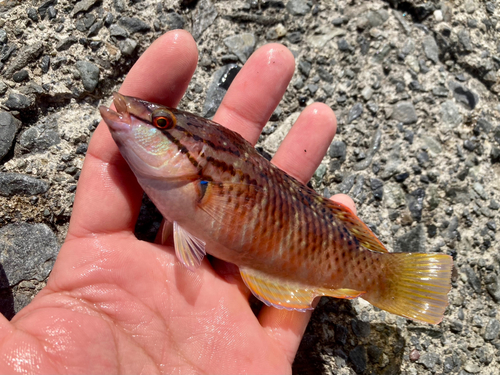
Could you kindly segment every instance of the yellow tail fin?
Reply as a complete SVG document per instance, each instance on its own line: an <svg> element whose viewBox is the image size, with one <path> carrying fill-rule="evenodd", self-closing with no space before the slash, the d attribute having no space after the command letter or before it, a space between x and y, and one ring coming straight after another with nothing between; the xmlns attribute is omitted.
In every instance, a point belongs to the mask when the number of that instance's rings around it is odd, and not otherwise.
<svg viewBox="0 0 500 375"><path fill-rule="evenodd" d="M367 300L373 305L389 312L422 322L433 324L437 324L442 321L444 312L448 304L447 295L451 288L451 274L453 263L451 256L440 254L397 253L385 254L387 274L384 291L378 293L374 291L361 297Z"/></svg>

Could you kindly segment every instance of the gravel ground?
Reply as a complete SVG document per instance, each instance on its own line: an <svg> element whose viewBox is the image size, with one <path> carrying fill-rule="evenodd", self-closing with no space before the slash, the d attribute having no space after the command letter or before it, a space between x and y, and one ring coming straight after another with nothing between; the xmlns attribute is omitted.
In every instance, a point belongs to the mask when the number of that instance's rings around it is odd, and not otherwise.
<svg viewBox="0 0 500 375"><path fill-rule="evenodd" d="M199 46L199 65L180 108L211 117L232 80L253 50L270 41L284 43L296 56L296 71L287 93L265 128L258 151L271 156L302 108L316 100L327 103L337 114L340 131L310 183L323 194L348 193L357 201L359 215L393 251L444 252L455 258L450 304L439 326L417 324L376 309L361 301L322 299L304 336L294 367L295 373L354 374L500 374L500 249L498 232L500 200L500 2L471 0L440 1L358 0L303 1L255 0L245 1L67 0L29 1L1 0L0 11L0 310L9 318L26 305L44 285L67 230L74 194L90 137L99 121L98 105L107 103L138 56L160 35L169 29L184 28L193 34ZM160 218L146 198L137 229L139 238L151 238Z"/></svg>

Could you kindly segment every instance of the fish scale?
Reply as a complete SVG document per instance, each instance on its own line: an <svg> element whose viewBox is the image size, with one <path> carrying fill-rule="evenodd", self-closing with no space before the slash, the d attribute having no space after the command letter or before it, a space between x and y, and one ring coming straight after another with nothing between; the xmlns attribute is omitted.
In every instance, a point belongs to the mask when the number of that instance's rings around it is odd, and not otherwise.
<svg viewBox="0 0 500 375"><path fill-rule="evenodd" d="M270 163L239 135L214 122L183 111L116 94L115 101L116 112L101 106L101 112L118 147L145 191L168 221L173 222L175 250L180 262L194 272L206 253L237 265L244 281L254 295L269 306L302 311L312 308L313 300L319 296L346 298L361 297L381 309L422 322L437 324L442 320L446 306L453 263L450 256L442 254L390 253L373 233L349 208L325 198Z"/></svg>

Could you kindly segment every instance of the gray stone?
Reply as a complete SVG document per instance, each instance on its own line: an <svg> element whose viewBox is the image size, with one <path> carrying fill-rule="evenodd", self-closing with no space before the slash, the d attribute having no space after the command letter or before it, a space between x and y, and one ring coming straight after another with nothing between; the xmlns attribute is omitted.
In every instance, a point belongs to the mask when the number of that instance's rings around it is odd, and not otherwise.
<svg viewBox="0 0 500 375"><path fill-rule="evenodd" d="M8 40L7 32L3 29L0 29L0 45L6 44Z"/></svg>
<svg viewBox="0 0 500 375"><path fill-rule="evenodd" d="M312 66L313 65L309 62L305 60L300 60L298 64L298 68L301 73L306 77L310 77L309 76Z"/></svg>
<svg viewBox="0 0 500 375"><path fill-rule="evenodd" d="M400 185L401 184L390 183L384 184L384 196L385 206L391 209L395 209L404 205L405 205L405 195L404 191Z"/></svg>
<svg viewBox="0 0 500 375"><path fill-rule="evenodd" d="M60 143L60 137L56 129L47 127L43 125L36 125L29 128L22 133L19 138L19 145L23 151L34 152L41 152L47 150L50 146L55 145Z"/></svg>
<svg viewBox="0 0 500 375"><path fill-rule="evenodd" d="M333 75L324 68L320 66L319 65L316 69L316 71L320 78L324 81L329 83L333 83Z"/></svg>
<svg viewBox="0 0 500 375"><path fill-rule="evenodd" d="M71 15L74 16L80 12L82 12L86 11L92 7L97 1L98 0L81 0L81 1L77 3L74 7L72 12Z"/></svg>
<svg viewBox="0 0 500 375"><path fill-rule="evenodd" d="M470 39L470 34L468 30L464 28L465 29L461 29L458 33L458 38L459 42L461 45L463 50L467 52L471 52L473 49L472 43Z"/></svg>
<svg viewBox="0 0 500 375"><path fill-rule="evenodd" d="M422 213L424 200L425 196L425 190L421 188L418 188L411 193L406 196L408 207L414 220L419 221L421 220Z"/></svg>
<svg viewBox="0 0 500 375"><path fill-rule="evenodd" d="M200 0L193 14L192 34L195 40L198 40L207 28L212 25L218 14L217 10L212 3L208 0Z"/></svg>
<svg viewBox="0 0 500 375"><path fill-rule="evenodd" d="M90 62L81 60L76 62L76 67L80 73L82 82L85 90L89 92L93 92L97 86L99 81L99 68L94 64Z"/></svg>
<svg viewBox="0 0 500 375"><path fill-rule="evenodd" d="M459 125L462 121L462 117L459 112L458 108L455 104L453 100L447 100L441 104L441 117L443 122L449 125L455 126Z"/></svg>
<svg viewBox="0 0 500 375"><path fill-rule="evenodd" d="M0 195L2 196L9 197L15 195L24 195L28 196L42 194L48 190L49 186L45 181L35 178L31 176L17 173L10 173L0 172Z"/></svg>
<svg viewBox="0 0 500 375"><path fill-rule="evenodd" d="M496 142L500 145L500 125L498 126L497 126L494 132L493 136Z"/></svg>
<svg viewBox="0 0 500 375"><path fill-rule="evenodd" d="M348 114L347 122L348 124L360 117L363 112L363 105L360 103L358 102L353 105Z"/></svg>
<svg viewBox="0 0 500 375"><path fill-rule="evenodd" d="M426 241L426 236L423 224L418 224L418 225L402 235L396 238L394 245L394 252L410 252L425 253L426 251L425 245Z"/></svg>
<svg viewBox="0 0 500 375"><path fill-rule="evenodd" d="M151 30L151 28L147 23L136 17L123 17L117 22L124 27L131 33L143 32L147 32Z"/></svg>
<svg viewBox="0 0 500 375"><path fill-rule="evenodd" d="M352 168L356 171L363 170L367 168L371 165L373 158L380 148L381 144L382 134L380 127L374 133L372 137L368 152L365 159L355 164Z"/></svg>
<svg viewBox="0 0 500 375"><path fill-rule="evenodd" d="M383 8L376 11L369 10L365 15L365 16L369 22L370 26L372 27L376 27L382 25L389 17L389 13Z"/></svg>
<svg viewBox="0 0 500 375"><path fill-rule="evenodd" d="M400 154L401 150L401 146L402 145L398 144L394 146L394 147L390 154L389 154L387 162L382 172L381 172L379 177L385 180L389 179L390 178L395 174L398 172L399 167L401 164Z"/></svg>
<svg viewBox="0 0 500 375"><path fill-rule="evenodd" d="M311 8L307 1L301 0L291 0L286 4L286 8L289 13L295 16L303 16L310 12Z"/></svg>
<svg viewBox="0 0 500 375"><path fill-rule="evenodd" d="M479 278L475 272L471 267L467 265L468 266L463 267L463 270L467 276L468 281L470 285L474 290L477 294L481 292L481 282Z"/></svg>
<svg viewBox="0 0 500 375"><path fill-rule="evenodd" d="M62 40L56 44L56 50L59 51L64 51L68 49L74 44L78 42L78 40L75 36L71 36Z"/></svg>
<svg viewBox="0 0 500 375"><path fill-rule="evenodd" d="M43 52L44 46L42 42L37 42L26 46L21 49L14 60L6 70L4 74L7 76L11 76L15 72L25 67L29 64L37 60Z"/></svg>
<svg viewBox="0 0 500 375"><path fill-rule="evenodd" d="M24 95L15 93L11 93L8 98L4 103L6 107L12 110L17 110L19 111L26 110L33 106L34 102L33 99Z"/></svg>
<svg viewBox="0 0 500 375"><path fill-rule="evenodd" d="M397 121L401 122L406 125L416 123L418 119L415 109L412 103L408 101L399 102L394 106L393 111L391 118Z"/></svg>
<svg viewBox="0 0 500 375"><path fill-rule="evenodd" d="M464 86L454 81L449 81L448 85L453 94L454 98L466 108L470 110L475 108L479 101L479 97L476 93Z"/></svg>
<svg viewBox="0 0 500 375"><path fill-rule="evenodd" d="M126 39L119 42L118 46L120 50L123 55L130 55L133 53L137 46L137 42L134 40L130 38L126 38Z"/></svg>
<svg viewBox="0 0 500 375"><path fill-rule="evenodd" d="M499 336L500 330L500 323L498 320L491 318L486 325L485 329L484 338L486 341L490 341L494 340Z"/></svg>
<svg viewBox="0 0 500 375"><path fill-rule="evenodd" d="M347 147L345 143L342 141L333 141L329 148L329 156L332 158L336 158L341 160L342 162L346 160L346 151Z"/></svg>
<svg viewBox="0 0 500 375"><path fill-rule="evenodd" d="M233 53L237 56L242 63L245 63L249 57L253 52L255 47L256 41L255 35L252 33L243 33L239 34L225 38L224 43L229 49Z"/></svg>
<svg viewBox="0 0 500 375"><path fill-rule="evenodd" d="M29 79L29 74L27 70L25 69L23 69L19 71L15 73L14 73L12 77L13 81L19 83Z"/></svg>
<svg viewBox="0 0 500 375"><path fill-rule="evenodd" d="M8 153L12 146L17 131L21 124L19 120L14 117L8 112L0 111L0 160Z"/></svg>
<svg viewBox="0 0 500 375"><path fill-rule="evenodd" d="M217 110L230 85L235 77L238 73L240 69L239 65L233 64L229 64L222 67L214 73L212 81L207 91L206 99L203 108L203 117L213 117Z"/></svg>
<svg viewBox="0 0 500 375"><path fill-rule="evenodd" d="M119 25L115 24L114 24L109 27L109 31L111 36L123 37L124 38L128 37L129 34L127 30Z"/></svg>
<svg viewBox="0 0 500 375"><path fill-rule="evenodd" d="M486 289L492 298L496 303L500 303L500 279L497 275L493 274L488 274L485 278Z"/></svg>
<svg viewBox="0 0 500 375"><path fill-rule="evenodd" d="M426 35L422 40L422 46L425 54L428 59L435 63L439 62L439 49L437 44L433 36L431 35Z"/></svg>
<svg viewBox="0 0 500 375"><path fill-rule="evenodd" d="M24 223L20 224L10 224L6 225L0 229L0 263L5 273L5 277L0 279L0 288L7 288L18 284L23 280L30 280L35 279L39 281L45 280L48 276L54 263L59 250L59 247L56 236L48 226L44 224L33 224Z"/></svg>
<svg viewBox="0 0 500 375"><path fill-rule="evenodd" d="M343 178L342 182L337 186L338 191L341 193L345 194L349 193L349 192L353 186L356 178L356 176L354 173Z"/></svg>
<svg viewBox="0 0 500 375"><path fill-rule="evenodd" d="M426 352L422 354L417 362L418 363L424 365L428 370L432 370L435 366L438 361L439 357L438 353L432 352Z"/></svg>
<svg viewBox="0 0 500 375"><path fill-rule="evenodd" d="M159 19L163 26L168 28L168 30L183 29L185 24L185 20L183 16L175 12L160 15Z"/></svg>

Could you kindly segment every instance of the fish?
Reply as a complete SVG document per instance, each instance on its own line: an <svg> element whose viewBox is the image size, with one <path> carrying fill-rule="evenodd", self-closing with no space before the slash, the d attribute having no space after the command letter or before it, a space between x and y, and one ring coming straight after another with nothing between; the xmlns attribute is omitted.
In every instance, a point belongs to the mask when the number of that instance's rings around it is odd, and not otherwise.
<svg viewBox="0 0 500 375"><path fill-rule="evenodd" d="M324 197L275 166L257 152L254 147L238 134L211 120L177 109L114 93L114 110L101 105L100 113L120 151L143 189L167 221L172 223L175 252L179 261L191 271L196 272L206 254L238 266L243 281L253 294L266 305L281 309L304 311L313 309L315 298L323 296L347 299L360 298L381 309L419 322L437 324L441 322L448 303L453 263L451 256L440 253L391 253L360 218L344 205Z"/></svg>

